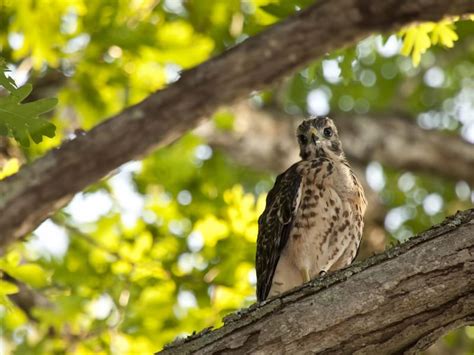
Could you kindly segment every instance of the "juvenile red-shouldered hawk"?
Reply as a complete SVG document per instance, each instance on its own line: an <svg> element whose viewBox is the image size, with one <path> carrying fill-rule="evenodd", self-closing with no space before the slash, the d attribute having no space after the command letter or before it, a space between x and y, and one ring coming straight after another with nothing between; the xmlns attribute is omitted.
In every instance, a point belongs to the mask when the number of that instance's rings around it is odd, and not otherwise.
<svg viewBox="0 0 474 355"><path fill-rule="evenodd" d="M309 281L319 275L345 267L351 263L356 256L363 230L363 218L367 204L362 187L346 160L336 127L331 119L326 117L318 117L301 122L297 130L301 160L277 177L275 184L268 194L266 201L266 207L259 219L256 260L257 284L257 300L261 301Z"/></svg>

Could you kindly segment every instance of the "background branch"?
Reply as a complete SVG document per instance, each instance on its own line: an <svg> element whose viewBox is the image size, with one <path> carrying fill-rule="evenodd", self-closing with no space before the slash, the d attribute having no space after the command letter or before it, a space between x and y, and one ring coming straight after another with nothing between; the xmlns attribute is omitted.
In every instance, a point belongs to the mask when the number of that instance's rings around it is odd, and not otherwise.
<svg viewBox="0 0 474 355"><path fill-rule="evenodd" d="M368 186L365 176L365 167L371 160L376 160L391 168L427 174L432 173L436 175L457 181L464 180L474 186L474 176L470 174L474 161L474 146L464 141L458 135L450 135L437 131L428 131L421 128L411 120L394 115L384 117L362 116L346 116L336 115L334 117L339 129L345 152L352 166L363 183L365 192L369 202L365 219L366 223L365 236L370 235L373 226L382 232L386 210L378 194ZM246 100L227 108L234 115L234 129L230 131L220 130L211 122L199 127L195 132L202 137L214 148L223 150L239 164L258 170L270 171L276 174L283 172L298 159L298 146L295 136L296 127L304 118L287 114L279 110L271 108L259 109ZM384 242L374 245L367 237L363 240L371 244L367 249L365 243L359 255L363 258L372 254L374 250L383 251L385 246Z"/></svg>
<svg viewBox="0 0 474 355"><path fill-rule="evenodd" d="M334 118L338 127L345 152L352 165L361 167L374 160L394 169L428 174L430 173L456 181L463 180L474 186L474 177L471 170L474 165L474 145L463 140L457 135L452 135L437 131L430 131L422 129L412 120L394 114L377 117L369 115L345 116L338 114ZM298 159L298 147L295 135L296 127L305 118L290 115L276 109L259 109L253 106L246 100L229 108L235 118L234 131L223 131L218 129L211 123L202 126L196 131L213 146L222 149L240 163L258 170L265 170L279 173L285 170Z"/></svg>

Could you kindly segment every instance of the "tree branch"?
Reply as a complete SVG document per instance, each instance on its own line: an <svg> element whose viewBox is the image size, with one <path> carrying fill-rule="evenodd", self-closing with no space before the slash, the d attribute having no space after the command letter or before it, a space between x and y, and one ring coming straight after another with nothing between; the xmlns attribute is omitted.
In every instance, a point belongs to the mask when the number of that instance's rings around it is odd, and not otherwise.
<svg viewBox="0 0 474 355"><path fill-rule="evenodd" d="M425 349L447 330L474 322L474 209L461 212L405 243L386 252L314 281L265 302L261 305L254 305L224 319L224 326L214 331L206 330L185 340L179 340L165 348L162 354L231 354L258 353L262 354L305 353L331 354L412 353Z"/></svg>
<svg viewBox="0 0 474 355"><path fill-rule="evenodd" d="M230 49L223 54L183 73L180 80L138 104L127 109L96 127L87 134L67 142L0 184L0 247L4 247L34 229L39 223L65 204L72 195L82 190L125 162L143 155L157 146L165 145L200 123L221 105L229 104L254 90L262 89L314 59L377 31L389 32L413 21L438 20L447 15L457 15L474 12L474 3L470 0L321 0L311 7Z"/></svg>
<svg viewBox="0 0 474 355"><path fill-rule="evenodd" d="M402 117L390 116L377 118L365 116L355 118L349 117L340 117L341 137L348 149L350 160L366 163L375 160L393 168L428 174L430 173L456 181L463 180L474 186L474 177L471 171L474 164L474 145L462 140L459 136L434 130L430 131L422 129L411 120Z"/></svg>
<svg viewBox="0 0 474 355"><path fill-rule="evenodd" d="M374 160L392 168L428 174L430 173L457 181L464 180L474 186L474 176L471 172L474 161L474 145L463 140L457 135L450 135L437 131L428 131L419 127L411 120L395 115L387 115L379 117L365 115L345 116L339 114L333 117L339 130L345 153L352 164L363 166ZM218 129L211 123L199 127L196 132L207 140L211 146L221 148L241 164L262 170L282 172L298 159L298 146L295 134L297 125L305 118L288 115L280 110L255 108L246 100L229 108L235 117L234 131L223 131Z"/></svg>
<svg viewBox="0 0 474 355"><path fill-rule="evenodd" d="M3 279L10 282L14 284L18 287L18 292L7 296L13 301L19 308L23 310L29 319L36 322L37 320L33 313L33 307L46 308L50 308L54 307L53 305L42 293L34 291L34 290L24 283L12 277L8 273L3 272Z"/></svg>
<svg viewBox="0 0 474 355"><path fill-rule="evenodd" d="M364 176L365 165L374 159L389 167L423 173L433 173L439 176L457 180L465 180L474 186L474 177L470 172L474 162L474 146L464 141L458 136L448 135L441 132L424 130L408 119L393 115L385 117L357 116L333 116L339 129L344 148L351 164L364 185L364 189L369 202L365 221L374 221L382 225L386 212L377 193L368 186ZM302 121L304 117L296 117L272 108L258 109L245 100L228 108L234 116L234 131L221 131L211 122L199 127L195 132L202 137L213 147L224 151L240 164L256 169L280 173L298 160L299 149L295 135L297 125Z"/></svg>

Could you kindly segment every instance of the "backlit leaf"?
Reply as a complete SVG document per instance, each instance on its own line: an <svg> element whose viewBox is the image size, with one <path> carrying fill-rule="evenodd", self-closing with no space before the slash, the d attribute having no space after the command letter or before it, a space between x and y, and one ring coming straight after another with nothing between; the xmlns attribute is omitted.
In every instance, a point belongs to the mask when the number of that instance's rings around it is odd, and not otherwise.
<svg viewBox="0 0 474 355"><path fill-rule="evenodd" d="M45 270L41 266L37 264L23 264L15 268L11 268L9 272L12 276L21 281L36 288L44 287L48 282L47 274Z"/></svg>
<svg viewBox="0 0 474 355"><path fill-rule="evenodd" d="M14 284L6 281L0 280L0 296L17 293L19 291L18 287Z"/></svg>

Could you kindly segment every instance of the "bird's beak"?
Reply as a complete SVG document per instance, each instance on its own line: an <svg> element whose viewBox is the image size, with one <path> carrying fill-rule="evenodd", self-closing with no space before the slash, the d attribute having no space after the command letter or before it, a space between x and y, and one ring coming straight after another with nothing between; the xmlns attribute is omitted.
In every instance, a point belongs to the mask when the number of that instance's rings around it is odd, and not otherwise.
<svg viewBox="0 0 474 355"><path fill-rule="evenodd" d="M316 145L319 138L318 136L318 132L316 128L312 127L311 126L310 130L312 142Z"/></svg>

